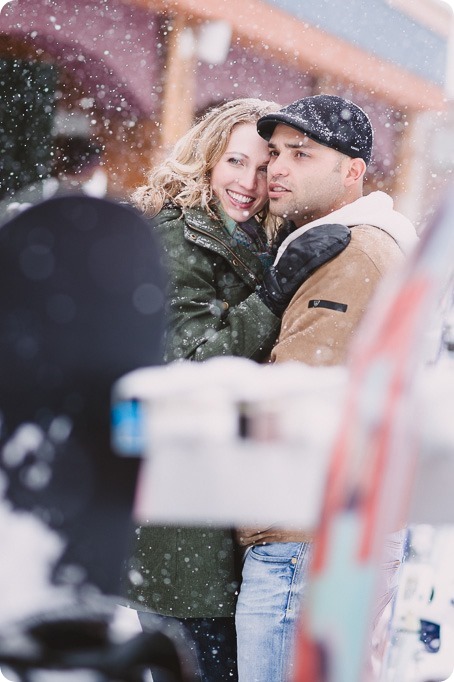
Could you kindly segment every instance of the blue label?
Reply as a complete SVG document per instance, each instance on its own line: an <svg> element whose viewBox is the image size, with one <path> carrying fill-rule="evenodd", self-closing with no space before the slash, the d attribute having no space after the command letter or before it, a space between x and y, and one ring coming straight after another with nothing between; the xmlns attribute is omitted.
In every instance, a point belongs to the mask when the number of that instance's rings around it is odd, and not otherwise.
<svg viewBox="0 0 454 682"><path fill-rule="evenodd" d="M144 456L145 450L145 440L144 409L142 403L138 400L129 400L116 403L112 408L111 415L111 436L112 446L117 454L125 456Z"/></svg>

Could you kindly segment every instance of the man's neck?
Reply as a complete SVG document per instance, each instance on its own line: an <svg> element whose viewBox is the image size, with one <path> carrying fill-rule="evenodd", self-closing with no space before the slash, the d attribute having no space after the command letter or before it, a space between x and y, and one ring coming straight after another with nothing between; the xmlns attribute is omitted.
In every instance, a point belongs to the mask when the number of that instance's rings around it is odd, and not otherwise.
<svg viewBox="0 0 454 682"><path fill-rule="evenodd" d="M351 198L347 198L341 201L337 202L327 211L314 212L306 214L300 217L293 218L293 222L297 228L302 227L314 221L327 217L329 223L329 217L330 213L334 212L347 205L352 203L361 197L362 193L358 194L354 194Z"/></svg>

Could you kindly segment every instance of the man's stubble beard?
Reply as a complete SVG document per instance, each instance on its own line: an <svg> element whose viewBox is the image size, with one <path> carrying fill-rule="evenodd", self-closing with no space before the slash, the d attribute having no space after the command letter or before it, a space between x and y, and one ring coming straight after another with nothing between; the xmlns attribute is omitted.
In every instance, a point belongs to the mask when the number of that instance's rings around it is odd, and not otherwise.
<svg viewBox="0 0 454 682"><path fill-rule="evenodd" d="M342 192L342 187L339 183L338 177L342 170L343 154L339 154L329 174L320 180L320 182L326 182L331 180L334 194L327 199L326 192L322 192L321 201L315 206L308 202L303 206L300 206L291 195L287 207L278 204L279 199L271 199L269 204L271 214L277 217L292 221L297 228L315 220L322 218L334 210ZM315 186L310 194L315 198L318 194L318 186Z"/></svg>
<svg viewBox="0 0 454 682"><path fill-rule="evenodd" d="M272 215L279 217L285 220L289 220L294 223L296 228L300 227L317 218L308 206L300 208L291 203L286 207L275 205L270 201L270 211Z"/></svg>

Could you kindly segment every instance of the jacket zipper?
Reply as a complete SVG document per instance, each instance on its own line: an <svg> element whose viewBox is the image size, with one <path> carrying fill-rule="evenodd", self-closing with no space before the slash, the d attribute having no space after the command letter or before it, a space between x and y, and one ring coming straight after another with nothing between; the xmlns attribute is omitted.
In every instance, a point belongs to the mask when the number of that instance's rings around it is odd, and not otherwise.
<svg viewBox="0 0 454 682"><path fill-rule="evenodd" d="M198 227L191 225L191 229L204 235L209 237L217 242L222 246L232 255L234 260L237 260L252 277L255 283L258 285L259 281L253 272L242 260L237 254L233 251L221 240L210 233L206 232Z"/></svg>

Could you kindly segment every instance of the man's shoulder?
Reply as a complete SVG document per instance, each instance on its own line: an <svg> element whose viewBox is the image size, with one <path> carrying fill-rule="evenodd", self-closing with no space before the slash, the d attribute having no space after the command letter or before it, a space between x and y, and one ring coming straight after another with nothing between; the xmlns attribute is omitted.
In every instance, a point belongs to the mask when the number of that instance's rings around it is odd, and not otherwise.
<svg viewBox="0 0 454 682"><path fill-rule="evenodd" d="M405 256L399 245L392 235L385 230L375 226L366 224L362 224L351 227L350 256L354 250L362 254L375 264L380 271L386 271L394 265L404 260Z"/></svg>
<svg viewBox="0 0 454 682"><path fill-rule="evenodd" d="M351 243L354 245L363 245L368 246L388 244L391 246L395 246L396 249L401 250L396 240L391 234L384 229L370 224L359 224L350 227L351 231Z"/></svg>

